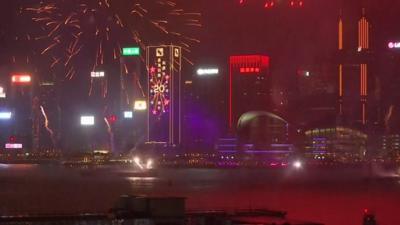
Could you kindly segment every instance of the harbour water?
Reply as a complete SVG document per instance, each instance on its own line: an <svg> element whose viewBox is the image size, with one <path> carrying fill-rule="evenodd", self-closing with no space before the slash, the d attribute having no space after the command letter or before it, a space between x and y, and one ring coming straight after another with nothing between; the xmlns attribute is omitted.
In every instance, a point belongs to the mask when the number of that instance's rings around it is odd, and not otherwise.
<svg viewBox="0 0 400 225"><path fill-rule="evenodd" d="M121 168L117 167L99 171L90 171L80 168L66 168L61 166L29 165L9 165L1 164L0 169L0 214L5 215L41 214L58 213L91 212L107 212L121 194L159 196L182 196L187 198L187 210L216 209L232 210L237 209L250 209L261 208L288 211L288 218L320 222L330 225L361 225L364 208L374 212L380 225L400 225L400 218L397 214L400 200L400 180L394 172L378 169L371 170L363 167L339 168L305 168L298 170L291 168L267 169L158 169L157 176L142 177L127 173L127 168Z"/></svg>

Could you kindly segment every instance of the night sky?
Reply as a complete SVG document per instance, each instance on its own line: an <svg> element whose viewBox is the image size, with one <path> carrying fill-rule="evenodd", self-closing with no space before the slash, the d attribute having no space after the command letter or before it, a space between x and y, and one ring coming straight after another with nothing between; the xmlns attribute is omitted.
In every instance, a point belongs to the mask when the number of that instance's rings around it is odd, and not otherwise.
<svg viewBox="0 0 400 225"><path fill-rule="evenodd" d="M277 7L271 10L263 9L263 0L249 0L247 6L240 6L236 0L195 0L187 1L179 0L178 2L188 11L202 12L202 28L187 31L191 35L201 40L200 44L194 44L189 57L195 64L214 63L223 68L227 66L227 57L233 54L256 53L266 54L272 57L272 74L278 85L290 89L294 84L292 80L298 68L329 62L335 53L337 42L337 20L341 8L345 18L354 19L361 17L361 6L367 6L367 15L373 27L372 42L375 52L386 50L387 41L400 39L400 30L396 28L400 13L400 2L395 0L371 1L306 0L304 9L291 9L286 6L287 2L279 0ZM21 41L15 41L15 36L20 36L25 33L35 33L41 29L37 24L31 22L29 16L19 13L19 9L40 2L35 0L7 0L2 3L0 18L0 44L2 48L0 55L0 71L6 71L11 68L10 61L13 55L17 55L17 61L23 62L25 55L29 55L38 47L36 43L28 43ZM48 79L53 75L46 71L47 59L38 55L38 49L33 57L36 61L35 66L40 68L40 76ZM88 78L81 74L72 81L75 85L80 83L84 89ZM188 65L185 71L188 78L193 68ZM79 61L78 67L84 67L85 59Z"/></svg>

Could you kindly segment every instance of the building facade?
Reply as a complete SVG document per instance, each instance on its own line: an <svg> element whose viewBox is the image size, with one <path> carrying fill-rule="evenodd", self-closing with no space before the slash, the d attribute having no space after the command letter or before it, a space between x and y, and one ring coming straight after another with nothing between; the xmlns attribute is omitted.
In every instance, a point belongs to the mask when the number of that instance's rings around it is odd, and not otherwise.
<svg viewBox="0 0 400 225"><path fill-rule="evenodd" d="M332 127L310 129L305 132L305 139L304 150L307 156L316 159L328 159L340 162L355 162L359 161L363 159L366 153L368 135L358 130L352 129L347 127L337 126L330 126Z"/></svg>
<svg viewBox="0 0 400 225"><path fill-rule="evenodd" d="M271 106L271 78L269 74L270 58L264 55L240 55L236 56L231 56L229 62L229 99L228 122L230 130L234 131L240 117L245 113L251 111L268 111Z"/></svg>
<svg viewBox="0 0 400 225"><path fill-rule="evenodd" d="M368 96L371 91L371 62L369 57L371 54L371 43L370 39L371 27L370 23L367 17L365 8L362 8L361 16L357 21L351 18L348 18L341 12L338 22L338 50L339 54L338 75L338 114L352 125L359 124L366 126L368 122L369 111L368 104L369 99Z"/></svg>
<svg viewBox="0 0 400 225"><path fill-rule="evenodd" d="M181 144L181 121L182 117L181 94L181 78L182 62L181 47L170 45L162 45L160 46L151 46L147 47L147 54L146 61L148 72L148 91L147 102L149 107L148 110L148 142L155 142L166 143L171 146L177 146Z"/></svg>

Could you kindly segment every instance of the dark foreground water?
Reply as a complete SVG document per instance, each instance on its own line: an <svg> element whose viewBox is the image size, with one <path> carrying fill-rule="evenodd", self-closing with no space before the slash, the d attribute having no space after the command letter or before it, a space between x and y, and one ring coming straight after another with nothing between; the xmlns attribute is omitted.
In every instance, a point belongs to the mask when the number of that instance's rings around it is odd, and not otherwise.
<svg viewBox="0 0 400 225"><path fill-rule="evenodd" d="M85 211L94 212L100 212L107 211L121 194L161 196L187 196L187 209L237 209L264 208L288 211L289 218L322 222L328 225L360 225L364 209L368 208L375 212L380 225L400 225L400 180L392 173L375 169L372 178L370 170L363 168L331 169L305 169L298 171L287 169L283 170L263 169L233 169L229 170L205 169L161 169L157 178L136 178L117 174L122 170L117 168L100 172L85 171L54 166L16 165L0 165L0 214L42 213L65 213Z"/></svg>

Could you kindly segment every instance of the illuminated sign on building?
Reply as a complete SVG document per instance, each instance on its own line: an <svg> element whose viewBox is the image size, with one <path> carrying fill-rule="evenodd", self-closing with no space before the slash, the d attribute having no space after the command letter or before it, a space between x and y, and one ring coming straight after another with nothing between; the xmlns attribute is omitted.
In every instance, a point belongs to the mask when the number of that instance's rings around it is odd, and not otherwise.
<svg viewBox="0 0 400 225"><path fill-rule="evenodd" d="M6 94L3 87L0 87L0 98L6 98Z"/></svg>
<svg viewBox="0 0 400 225"><path fill-rule="evenodd" d="M94 78L100 78L105 77L105 72L103 71L95 71L91 72L91 77Z"/></svg>
<svg viewBox="0 0 400 225"><path fill-rule="evenodd" d="M197 75L202 76L214 75L218 75L219 73L219 69L217 68L199 68L197 71Z"/></svg>
<svg viewBox="0 0 400 225"><path fill-rule="evenodd" d="M134 110L137 111L143 111L147 109L147 102L144 100L136 100L134 103Z"/></svg>
<svg viewBox="0 0 400 225"><path fill-rule="evenodd" d="M139 56L140 54L140 48L138 47L125 47L127 48L123 48L122 51L122 55L125 56Z"/></svg>
<svg viewBox="0 0 400 225"><path fill-rule="evenodd" d="M24 74L21 74L17 75L12 75L12 83L23 84L30 83L32 79L30 75Z"/></svg>
<svg viewBox="0 0 400 225"><path fill-rule="evenodd" d="M389 48L392 49L399 49L400 47L400 42L389 42L388 45Z"/></svg>
<svg viewBox="0 0 400 225"><path fill-rule="evenodd" d="M5 146L6 149L21 149L23 148L23 144L19 143L6 143Z"/></svg>
<svg viewBox="0 0 400 225"><path fill-rule="evenodd" d="M258 73L260 72L260 68L256 67L257 68L253 67L243 67L241 68L240 69L240 73Z"/></svg>
<svg viewBox="0 0 400 225"><path fill-rule="evenodd" d="M124 118L129 119L133 118L133 112L131 111L124 111Z"/></svg>
<svg viewBox="0 0 400 225"><path fill-rule="evenodd" d="M10 120L12 116L12 113L10 112L0 112L0 120Z"/></svg>
<svg viewBox="0 0 400 225"><path fill-rule="evenodd" d="M149 89L148 98L148 142L164 142L172 145L180 143L181 137L180 129L181 121L180 91L181 89L181 61L182 57L181 52L181 48L177 46L167 45L161 46L151 46L147 48L148 56L146 62L148 70L148 85Z"/></svg>
<svg viewBox="0 0 400 225"><path fill-rule="evenodd" d="M81 116L80 120L80 124L83 126L93 126L95 122L94 116Z"/></svg>

